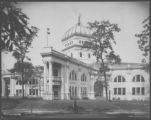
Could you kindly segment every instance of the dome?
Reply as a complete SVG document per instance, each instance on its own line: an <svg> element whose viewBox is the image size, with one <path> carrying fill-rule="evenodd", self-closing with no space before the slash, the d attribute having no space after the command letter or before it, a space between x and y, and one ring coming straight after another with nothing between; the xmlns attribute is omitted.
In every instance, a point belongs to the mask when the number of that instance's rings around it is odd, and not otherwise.
<svg viewBox="0 0 151 120"><path fill-rule="evenodd" d="M66 40L75 35L80 36L86 37L90 37L91 35L91 31L86 27L82 25L81 26L80 19L78 23L79 24L77 24L69 29L63 36L62 41Z"/></svg>

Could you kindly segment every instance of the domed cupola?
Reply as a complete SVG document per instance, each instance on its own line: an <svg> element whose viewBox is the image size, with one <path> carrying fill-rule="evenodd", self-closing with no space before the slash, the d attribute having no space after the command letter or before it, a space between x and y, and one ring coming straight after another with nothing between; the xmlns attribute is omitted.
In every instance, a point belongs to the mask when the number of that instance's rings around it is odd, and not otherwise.
<svg viewBox="0 0 151 120"><path fill-rule="evenodd" d="M89 37L91 37L91 31L86 27L81 24L80 20L80 16L79 15L78 22L75 26L74 26L69 29L63 36L62 41L64 41L72 37L73 36Z"/></svg>

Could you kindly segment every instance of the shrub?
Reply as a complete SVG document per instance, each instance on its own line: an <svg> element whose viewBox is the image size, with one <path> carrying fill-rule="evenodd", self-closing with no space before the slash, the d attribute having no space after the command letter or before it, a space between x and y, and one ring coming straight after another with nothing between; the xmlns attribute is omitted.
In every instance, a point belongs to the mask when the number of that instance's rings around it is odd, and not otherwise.
<svg viewBox="0 0 151 120"><path fill-rule="evenodd" d="M88 100L90 98L86 97L82 97L83 100Z"/></svg>

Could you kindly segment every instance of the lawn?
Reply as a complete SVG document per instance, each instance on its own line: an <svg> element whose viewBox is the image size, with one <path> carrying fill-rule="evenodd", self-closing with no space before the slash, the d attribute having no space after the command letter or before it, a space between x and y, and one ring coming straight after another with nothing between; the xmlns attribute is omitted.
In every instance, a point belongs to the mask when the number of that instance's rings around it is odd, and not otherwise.
<svg viewBox="0 0 151 120"><path fill-rule="evenodd" d="M125 110L129 111L130 110L134 110L143 111L149 113L149 106L150 106L148 101L113 101L109 102L102 100L77 100L78 108L79 108L79 112L103 112L117 110L122 109L120 110ZM26 99L16 98L10 98L8 99L2 99L2 108L3 110L12 109L43 109L51 111L52 110L61 110L72 111L73 105L73 100L43 100L39 98L30 98Z"/></svg>

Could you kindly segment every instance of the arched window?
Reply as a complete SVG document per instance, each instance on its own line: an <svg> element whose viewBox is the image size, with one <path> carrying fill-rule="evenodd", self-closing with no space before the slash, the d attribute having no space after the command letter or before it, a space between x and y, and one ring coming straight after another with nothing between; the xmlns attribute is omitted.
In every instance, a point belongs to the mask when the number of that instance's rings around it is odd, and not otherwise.
<svg viewBox="0 0 151 120"><path fill-rule="evenodd" d="M86 81L86 76L87 75L83 74L81 76L81 81Z"/></svg>
<svg viewBox="0 0 151 120"><path fill-rule="evenodd" d="M120 75L119 75L115 77L114 82L125 82L126 81L124 77Z"/></svg>
<svg viewBox="0 0 151 120"><path fill-rule="evenodd" d="M134 82L145 82L145 80L143 76L141 75L135 75L132 80Z"/></svg>
<svg viewBox="0 0 151 120"><path fill-rule="evenodd" d="M77 75L75 71L73 69L70 73L69 78L69 80L77 80Z"/></svg>
<svg viewBox="0 0 151 120"><path fill-rule="evenodd" d="M91 58L90 52L88 55L88 58Z"/></svg>
<svg viewBox="0 0 151 120"><path fill-rule="evenodd" d="M80 52L80 57L82 57L82 52Z"/></svg>

